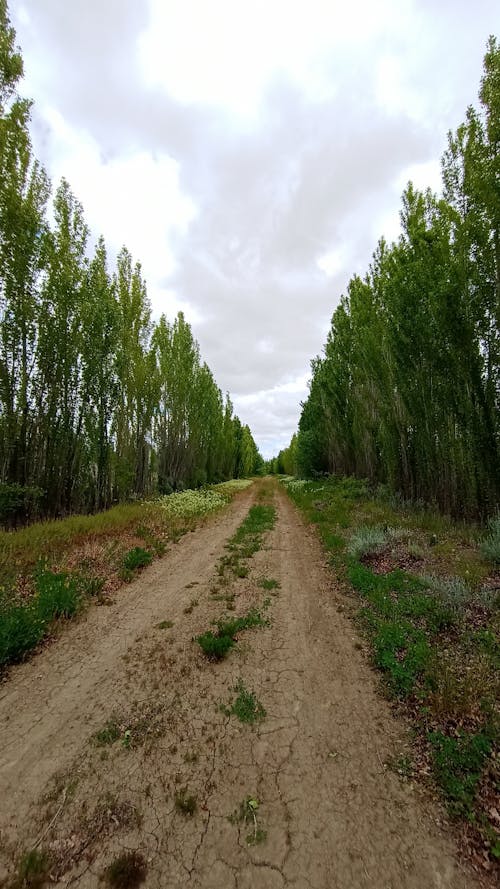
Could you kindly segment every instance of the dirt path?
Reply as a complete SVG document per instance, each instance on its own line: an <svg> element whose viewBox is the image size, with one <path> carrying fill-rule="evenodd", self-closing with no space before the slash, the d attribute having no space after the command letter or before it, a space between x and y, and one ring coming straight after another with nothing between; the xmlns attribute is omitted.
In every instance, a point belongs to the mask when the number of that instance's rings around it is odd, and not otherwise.
<svg viewBox="0 0 500 889"><path fill-rule="evenodd" d="M226 542L246 514L254 494L246 491L220 519L184 538L168 555L117 596L114 607L96 609L35 660L15 671L0 691L0 863L5 867L40 838L55 862L52 872L64 886L97 887L104 868L123 850L140 850L148 867L145 886L166 889L189 886L201 889L271 889L292 886L298 889L473 889L475 884L456 864L451 843L439 825L442 814L383 765L402 750L404 734L376 690L376 681L356 645L355 630L343 614L317 542L281 491L274 495L279 517L262 550L250 560L251 574L222 589L215 569ZM226 611L221 597L234 594L235 615L245 614L252 605L262 608L267 595L257 581L273 577L280 585L266 604L271 625L244 631L237 647L222 664L207 662L192 639ZM256 725L243 724L220 709L235 699L234 688L240 679L265 707L266 717ZM120 733L113 743L98 746L88 739L110 719ZM181 811L179 801L193 797L197 808L192 816ZM159 630L161 620L172 620L175 626Z"/></svg>

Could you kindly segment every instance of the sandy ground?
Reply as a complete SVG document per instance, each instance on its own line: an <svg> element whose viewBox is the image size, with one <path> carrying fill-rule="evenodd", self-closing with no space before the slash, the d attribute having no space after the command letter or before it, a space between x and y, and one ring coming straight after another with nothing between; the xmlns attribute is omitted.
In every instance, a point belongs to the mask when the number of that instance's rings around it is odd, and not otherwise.
<svg viewBox="0 0 500 889"><path fill-rule="evenodd" d="M250 575L221 588L216 568L226 542L246 515L256 493L254 488L240 494L224 514L183 538L169 553L118 594L112 607L92 608L84 620L67 627L56 642L30 662L15 669L0 688L0 879L12 872L16 859L37 844L52 854L52 884L97 887L104 869L124 850L139 850L147 864L146 888L277 889L287 886L308 889L474 889L474 878L458 866L441 810L387 768L386 762L405 750L404 728L396 722L359 647L355 630L343 613L342 596L335 590L317 540L282 491L274 491L279 520L260 551L250 560ZM226 594L234 594L235 615L245 614L252 605L264 609L271 625L246 630L225 662L206 661L192 637L210 628L212 620L225 614ZM241 680L267 711L264 720L254 725L243 724L220 708L235 700L234 686ZM111 720L119 727L120 738L100 747L91 737ZM174 801L184 796L196 800L195 814L180 812ZM258 584L262 578L276 578L281 588L267 593ZM175 625L161 630L157 624L168 619Z"/></svg>

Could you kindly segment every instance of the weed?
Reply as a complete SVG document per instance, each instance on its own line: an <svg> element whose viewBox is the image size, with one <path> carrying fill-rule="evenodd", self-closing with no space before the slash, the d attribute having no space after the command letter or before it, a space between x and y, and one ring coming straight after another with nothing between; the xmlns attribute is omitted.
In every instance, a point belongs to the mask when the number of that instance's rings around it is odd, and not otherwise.
<svg viewBox="0 0 500 889"><path fill-rule="evenodd" d="M126 554L123 559L123 567L125 571L132 572L150 565L153 560L152 554L147 550L141 547L135 547Z"/></svg>
<svg viewBox="0 0 500 889"><path fill-rule="evenodd" d="M115 720L108 721L104 727L93 735L92 739L96 746L104 746L111 745L119 739L121 735L121 731L119 726Z"/></svg>
<svg viewBox="0 0 500 889"><path fill-rule="evenodd" d="M45 885L49 878L50 868L50 859L46 852L34 849L25 853L20 860L17 873L9 885L9 889L40 889Z"/></svg>
<svg viewBox="0 0 500 889"><path fill-rule="evenodd" d="M222 619L217 622L217 633L209 631L195 638L195 640L200 646L206 657L215 660L222 660L228 653L235 643L235 638L238 633L246 629L257 626L265 626L269 625L269 620L262 618L261 614L255 609L250 609L249 613L239 618L227 619Z"/></svg>
<svg viewBox="0 0 500 889"><path fill-rule="evenodd" d="M106 869L102 875L102 879L115 889L133 889L145 882L147 871L146 861L141 853L136 851L122 852Z"/></svg>
<svg viewBox="0 0 500 889"><path fill-rule="evenodd" d="M188 789L185 787L176 794L174 800L176 810L182 814L188 816L193 816L197 809L197 802L196 797L192 795L188 795Z"/></svg>
<svg viewBox="0 0 500 889"><path fill-rule="evenodd" d="M233 824L237 824L242 823L248 825L253 825L253 829L251 833L246 836L246 841L248 845L255 845L265 841L267 837L267 831L258 826L257 815L259 807L259 802L256 798L248 797L240 804L239 808L227 819Z"/></svg>
<svg viewBox="0 0 500 889"><path fill-rule="evenodd" d="M194 764L198 762L199 758L199 754L195 751L193 752L186 752L183 757L184 762L187 764Z"/></svg>
<svg viewBox="0 0 500 889"><path fill-rule="evenodd" d="M443 606L457 616L462 616L466 606L472 598L472 592L461 578L444 578L432 576L428 576L421 579L441 602Z"/></svg>
<svg viewBox="0 0 500 889"><path fill-rule="evenodd" d="M451 814L455 815L470 816L477 786L480 780L484 764L491 751L491 741L487 734L483 732L472 734L460 730L455 737L446 736L441 732L433 732L428 735L432 750L434 771L438 782L446 795Z"/></svg>
<svg viewBox="0 0 500 889"><path fill-rule="evenodd" d="M35 575L35 583L37 594L37 608L40 618L45 622L61 617L72 618L82 606L82 597L79 589L77 578L65 573L57 573L47 570L40 570Z"/></svg>
<svg viewBox="0 0 500 889"><path fill-rule="evenodd" d="M272 578L262 578L259 582L259 586L263 589L267 591L275 590L281 587L280 583L276 580Z"/></svg>
<svg viewBox="0 0 500 889"><path fill-rule="evenodd" d="M204 654L208 659L215 660L222 660L229 652L235 643L233 638L227 635L220 635L209 631L197 637L195 641L199 644Z"/></svg>
<svg viewBox="0 0 500 889"><path fill-rule="evenodd" d="M234 715L243 723L253 724L264 719L266 715L266 711L262 705L257 699L255 693L250 691L245 688L243 681L240 678L234 689L237 694L236 698L230 707L223 707L222 709L225 714L229 716Z"/></svg>
<svg viewBox="0 0 500 889"><path fill-rule="evenodd" d="M165 620L160 622L157 626L158 629L168 629L173 627L174 625L173 621L167 620Z"/></svg>

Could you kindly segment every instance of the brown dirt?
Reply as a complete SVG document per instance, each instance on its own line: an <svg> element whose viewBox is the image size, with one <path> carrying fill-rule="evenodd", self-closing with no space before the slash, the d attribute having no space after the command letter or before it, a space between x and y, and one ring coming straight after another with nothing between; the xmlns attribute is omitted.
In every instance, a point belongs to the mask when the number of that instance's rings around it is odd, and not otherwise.
<svg viewBox="0 0 500 889"><path fill-rule="evenodd" d="M52 883L97 888L103 871L123 850L137 850L147 862L146 888L271 889L291 886L302 889L471 889L479 884L458 865L442 810L384 765L406 750L405 732L381 697L343 608L341 594L333 588L318 542L282 491L274 495L280 516L263 549L252 558L250 576L221 587L215 567L227 541L244 517L254 497L251 489L233 502L224 515L193 532L117 596L114 606L94 609L31 662L16 668L0 689L0 876L11 872L20 855L37 844L50 854ZM191 639L224 613L226 594L235 594L235 616L270 599L267 610L272 625L242 632L237 646L222 663L209 663ZM219 705L231 703L239 678L268 711L264 720L253 727L225 714ZM229 819L249 797L257 802L256 824ZM98 746L91 737L111 720L120 736L113 744ZM184 814L174 802L183 795L197 800L194 815ZM274 595L264 592L257 582L265 576L281 583ZM257 829L267 834L261 843L249 844ZM174 621L173 628L157 628L164 619Z"/></svg>

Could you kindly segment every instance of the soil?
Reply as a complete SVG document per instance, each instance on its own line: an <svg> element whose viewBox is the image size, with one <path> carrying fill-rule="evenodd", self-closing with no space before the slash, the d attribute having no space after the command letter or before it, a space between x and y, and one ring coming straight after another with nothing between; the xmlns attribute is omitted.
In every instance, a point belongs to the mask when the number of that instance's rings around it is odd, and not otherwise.
<svg viewBox="0 0 500 889"><path fill-rule="evenodd" d="M224 513L183 538L164 557L118 593L109 608L91 608L84 619L64 629L58 639L31 661L14 669L0 688L0 876L7 884L22 853L34 848L48 852L51 885L98 887L105 869L124 851L137 852L147 865L145 887L209 889L363 889L473 889L481 884L459 864L443 810L410 781L402 779L387 767L407 752L407 731L381 696L318 543L284 493L275 489L278 523L249 563L250 575L223 586L215 568L227 542L245 516L256 495L255 486L239 495ZM270 625L245 630L224 662L208 662L193 639L224 614L242 616L254 605L269 617ZM267 711L264 720L251 725L227 714L240 679ZM281 586L266 593L258 583L264 578L277 580ZM234 611L228 611L222 597L234 595ZM108 726L108 735L94 736Z"/></svg>

